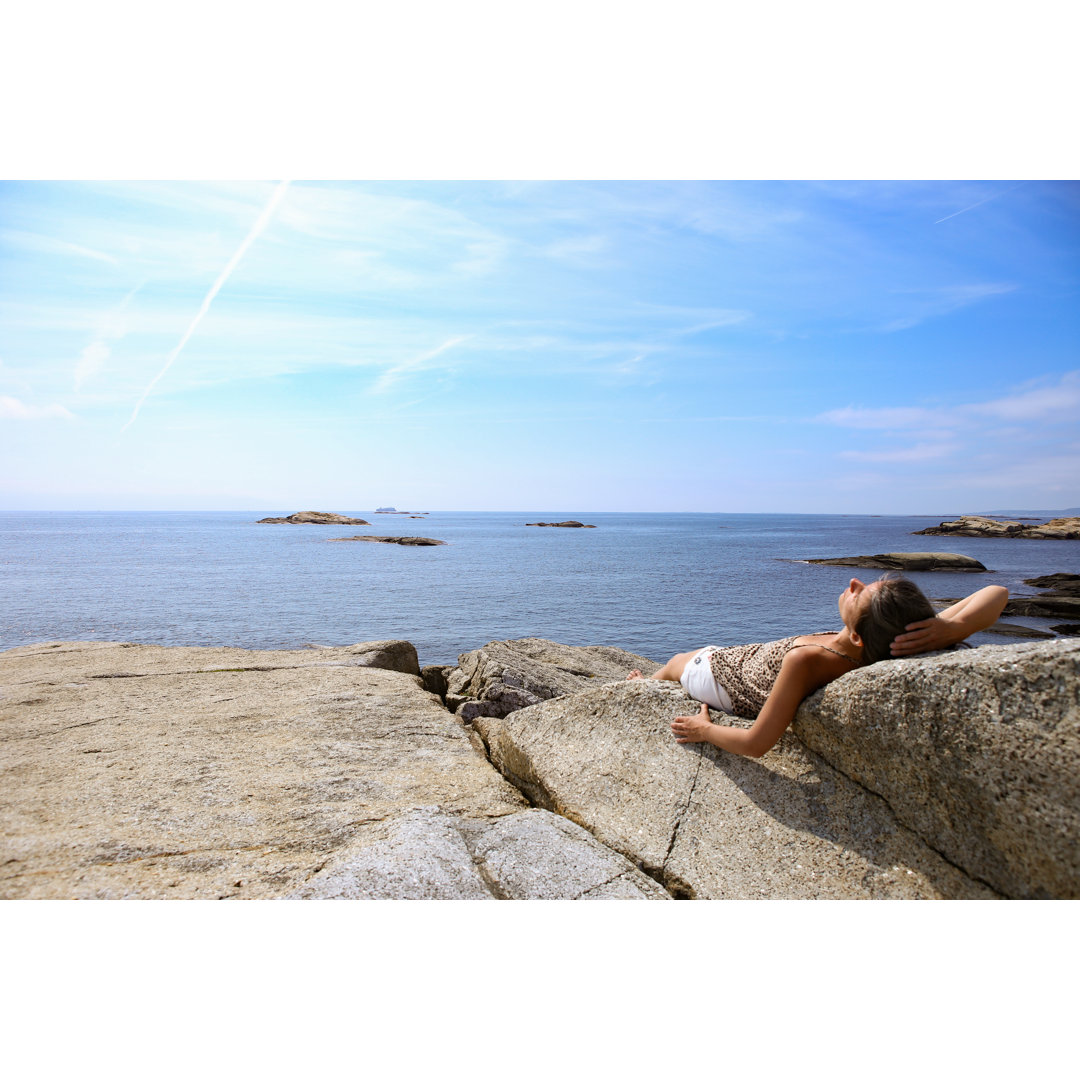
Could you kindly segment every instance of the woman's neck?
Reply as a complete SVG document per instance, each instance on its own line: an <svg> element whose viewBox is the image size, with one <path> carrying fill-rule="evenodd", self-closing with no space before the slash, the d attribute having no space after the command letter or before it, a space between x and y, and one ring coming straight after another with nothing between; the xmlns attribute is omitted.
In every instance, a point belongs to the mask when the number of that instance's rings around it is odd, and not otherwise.
<svg viewBox="0 0 1080 1080"><path fill-rule="evenodd" d="M832 647L843 653L859 664L863 663L863 647L860 640L859 644L853 639L849 628L845 626L832 640Z"/></svg>

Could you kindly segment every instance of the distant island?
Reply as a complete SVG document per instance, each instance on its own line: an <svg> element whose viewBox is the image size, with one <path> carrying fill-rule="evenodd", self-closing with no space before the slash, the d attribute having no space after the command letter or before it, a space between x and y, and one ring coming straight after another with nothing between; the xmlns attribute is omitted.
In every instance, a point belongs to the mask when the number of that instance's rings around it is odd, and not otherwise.
<svg viewBox="0 0 1080 1080"><path fill-rule="evenodd" d="M341 525L370 525L369 521L334 513L312 511L296 512L288 517L268 517L260 520L256 523L320 524Z"/></svg>
<svg viewBox="0 0 1080 1080"><path fill-rule="evenodd" d="M343 542L354 541L397 544L405 546L443 546L447 542L437 539L414 536L402 536L392 537L388 536L358 535L356 536L330 538L328 542Z"/></svg>
<svg viewBox="0 0 1080 1080"><path fill-rule="evenodd" d="M1080 517L1062 517L1052 519L1042 524L1027 525L1015 520L996 520L986 517L969 515L960 517L952 521L945 521L936 526L917 531L911 535L953 535L974 537L1054 539L1075 540L1080 539Z"/></svg>
<svg viewBox="0 0 1080 1080"><path fill-rule="evenodd" d="M943 570L965 572L988 572L981 562L965 555L934 552L900 552L864 556L806 559L805 562L814 564L909 571L914 572Z"/></svg>
<svg viewBox="0 0 1080 1080"><path fill-rule="evenodd" d="M584 524L578 521L571 520L557 523L549 522L526 523L527 527L545 527L568 528L596 528L596 525Z"/></svg>

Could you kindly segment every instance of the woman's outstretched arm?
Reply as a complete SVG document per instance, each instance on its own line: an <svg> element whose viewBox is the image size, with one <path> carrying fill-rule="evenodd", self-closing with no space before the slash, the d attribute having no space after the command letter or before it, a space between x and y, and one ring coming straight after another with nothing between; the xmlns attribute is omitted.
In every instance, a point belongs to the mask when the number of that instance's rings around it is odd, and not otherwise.
<svg viewBox="0 0 1080 1080"><path fill-rule="evenodd" d="M745 756L760 757L774 746L793 720L800 704L807 695L837 677L841 672L827 654L819 654L817 650L800 649L789 651L782 661L780 673L762 709L751 728L742 728L712 724L709 718L708 705L702 704L699 715L676 717L671 726L677 742L708 742L724 750Z"/></svg>
<svg viewBox="0 0 1080 1080"><path fill-rule="evenodd" d="M897 636L892 643L891 652L894 657L912 655L944 648L958 643L972 634L988 628L993 625L1001 614L1008 599L1008 590L1001 586L987 586L939 613L933 618L908 624L903 634Z"/></svg>

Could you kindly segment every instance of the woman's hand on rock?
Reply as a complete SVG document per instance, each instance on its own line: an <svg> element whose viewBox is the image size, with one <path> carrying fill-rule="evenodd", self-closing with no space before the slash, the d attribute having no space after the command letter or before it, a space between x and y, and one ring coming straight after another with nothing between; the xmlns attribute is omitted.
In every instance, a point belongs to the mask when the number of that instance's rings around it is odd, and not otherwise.
<svg viewBox="0 0 1080 1080"><path fill-rule="evenodd" d="M698 715L676 717L670 725L678 743L703 742L709 741L708 733L714 726L709 718L708 706L702 702L701 711Z"/></svg>

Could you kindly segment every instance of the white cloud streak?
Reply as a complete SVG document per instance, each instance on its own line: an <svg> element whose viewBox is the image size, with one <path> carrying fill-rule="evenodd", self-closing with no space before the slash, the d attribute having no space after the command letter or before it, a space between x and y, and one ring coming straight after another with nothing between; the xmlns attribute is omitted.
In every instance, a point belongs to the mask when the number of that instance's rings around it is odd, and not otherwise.
<svg viewBox="0 0 1080 1080"><path fill-rule="evenodd" d="M386 370L376 381L371 388L370 393L378 394L386 391L407 372L422 368L426 363L445 352L468 340L470 334L451 338L435 348L421 355L399 363Z"/></svg>
<svg viewBox="0 0 1080 1080"><path fill-rule="evenodd" d="M967 212L1005 195L1015 190L1028 181L1022 181L1003 191L995 193L977 202L952 213L934 222L935 225Z"/></svg>
<svg viewBox="0 0 1080 1080"><path fill-rule="evenodd" d="M124 432L134 422L153 388L169 369L201 321L216 296L255 239L262 233L289 187L290 181L285 180L278 184L260 215L239 247L220 274L205 297L197 313L179 342L169 355L164 365L151 381L136 404L130 418L120 431Z"/></svg>
<svg viewBox="0 0 1080 1080"><path fill-rule="evenodd" d="M950 456L958 449L955 443L919 443L913 446L893 450L871 451L844 451L839 454L840 457L860 461L883 462L917 462L935 460Z"/></svg>
<svg viewBox="0 0 1080 1080"><path fill-rule="evenodd" d="M8 396L0 396L0 418L19 420L63 419L67 420L74 419L74 415L64 407L58 404L51 404L47 406L38 406L28 405L16 398Z"/></svg>
<svg viewBox="0 0 1080 1080"><path fill-rule="evenodd" d="M81 352L74 373L74 389L79 392L86 382L97 375L111 354L111 345L125 336L127 332L127 324L123 314L132 298L138 293L144 283L139 284L126 295L115 309L106 315L96 336Z"/></svg>
<svg viewBox="0 0 1080 1080"><path fill-rule="evenodd" d="M1076 420L1080 415L1080 371L1065 372L1054 385L1018 387L1014 393L992 400L938 408L906 407L867 408L850 406L820 414L813 419L830 425L867 430L908 431L915 429L947 429L980 423L986 418L998 420L1049 423Z"/></svg>

